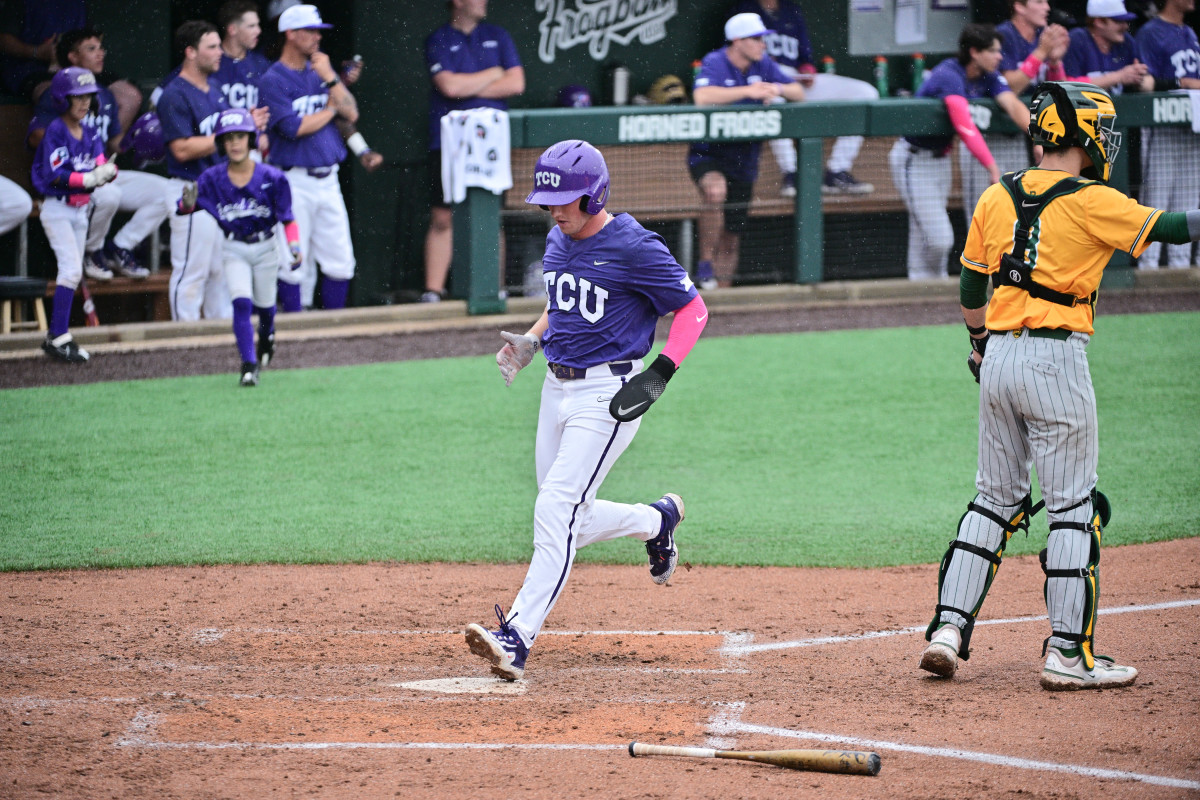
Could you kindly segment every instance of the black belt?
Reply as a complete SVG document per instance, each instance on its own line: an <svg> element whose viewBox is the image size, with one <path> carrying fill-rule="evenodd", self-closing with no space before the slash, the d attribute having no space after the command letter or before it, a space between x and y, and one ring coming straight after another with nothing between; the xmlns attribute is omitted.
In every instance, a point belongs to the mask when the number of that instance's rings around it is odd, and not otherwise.
<svg viewBox="0 0 1200 800"><path fill-rule="evenodd" d="M327 177L333 172L334 168L333 166L321 167L304 167L298 166L287 168L288 169L296 169L305 171L308 176L316 178L322 178Z"/></svg>
<svg viewBox="0 0 1200 800"><path fill-rule="evenodd" d="M908 149L910 154L914 155L927 154L934 158L938 159L943 158L947 155L947 151L943 150L940 151L922 147L908 143Z"/></svg>
<svg viewBox="0 0 1200 800"><path fill-rule="evenodd" d="M261 242L271 239L274 235L274 229L265 229L244 237L230 232L225 232L225 238L231 240L249 244Z"/></svg>
<svg viewBox="0 0 1200 800"><path fill-rule="evenodd" d="M1014 331L998 330L990 330L989 332L996 335L1015 334L1020 334L1023 332L1030 337L1039 338L1046 338L1065 341L1075 332L1067 329L1049 328L1034 328L1032 329L1018 329Z"/></svg>
<svg viewBox="0 0 1200 800"><path fill-rule="evenodd" d="M623 362L613 362L591 368L572 367L553 363L547 363L550 370L558 380L578 380L586 378L589 369L595 369L601 366L607 366L612 376L628 375L632 370L632 361Z"/></svg>

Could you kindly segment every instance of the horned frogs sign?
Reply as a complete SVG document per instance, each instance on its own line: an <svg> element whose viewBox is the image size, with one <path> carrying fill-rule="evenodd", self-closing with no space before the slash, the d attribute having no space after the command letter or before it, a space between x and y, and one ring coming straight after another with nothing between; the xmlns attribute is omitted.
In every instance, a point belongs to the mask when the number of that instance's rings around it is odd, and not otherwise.
<svg viewBox="0 0 1200 800"><path fill-rule="evenodd" d="M650 45L666 37L665 23L677 14L677 0L536 0L535 9L544 16L539 26L540 36L538 55L542 63L554 63L557 53L586 43L590 57L598 61L606 59L611 44L628 45L636 39L643 45Z"/></svg>
<svg viewBox="0 0 1200 800"><path fill-rule="evenodd" d="M630 114L620 116L618 124L618 137L620 142L679 141L776 138L782 133L782 115L777 109L759 110L725 110L706 112L689 112L654 114Z"/></svg>

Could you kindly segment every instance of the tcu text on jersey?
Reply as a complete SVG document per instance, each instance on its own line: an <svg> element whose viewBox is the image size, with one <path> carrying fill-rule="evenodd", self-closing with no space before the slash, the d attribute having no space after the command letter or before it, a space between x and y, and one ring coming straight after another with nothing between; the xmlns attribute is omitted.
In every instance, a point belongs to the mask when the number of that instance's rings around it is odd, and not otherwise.
<svg viewBox="0 0 1200 800"><path fill-rule="evenodd" d="M294 99L291 104L293 110L298 116L302 117L317 113L325 109L327 105L329 95L327 93L319 95L307 95Z"/></svg>
<svg viewBox="0 0 1200 800"><path fill-rule="evenodd" d="M604 317L605 302L609 295L608 291L586 279L576 277L569 273L545 272L543 277L552 309L565 312L572 311L577 306L582 317L590 323L595 323Z"/></svg>
<svg viewBox="0 0 1200 800"><path fill-rule="evenodd" d="M257 107L259 91L257 86L240 83L222 84L221 90L229 105L234 108L252 109Z"/></svg>

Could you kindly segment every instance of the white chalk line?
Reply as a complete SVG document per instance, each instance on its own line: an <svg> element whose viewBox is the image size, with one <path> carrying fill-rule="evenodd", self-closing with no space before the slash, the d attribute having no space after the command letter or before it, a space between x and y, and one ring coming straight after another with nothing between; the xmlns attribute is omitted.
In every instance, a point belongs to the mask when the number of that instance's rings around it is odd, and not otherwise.
<svg viewBox="0 0 1200 800"><path fill-rule="evenodd" d="M828 636L789 641L758 644L736 644L723 646L721 652L730 655L743 655L762 652L827 645L913 634L926 632L926 625L895 629L881 630L849 635ZM1104 615L1145 612L1200 606L1200 598L1154 604L1103 608L1097 611L1098 615ZM1039 615L1001 619L980 620L976 622L976 626L1011 624L1044 621L1048 619L1047 615Z"/></svg>
<svg viewBox="0 0 1200 800"><path fill-rule="evenodd" d="M1018 769L1069 773L1093 778L1137 781L1154 785L1187 789L1200 789L1200 782L1136 772L1020 758L990 753L952 748L923 746L834 734L757 725L740 722L731 722L725 727L714 732L728 734L739 733L836 743L857 749L893 751L933 757L970 761Z"/></svg>

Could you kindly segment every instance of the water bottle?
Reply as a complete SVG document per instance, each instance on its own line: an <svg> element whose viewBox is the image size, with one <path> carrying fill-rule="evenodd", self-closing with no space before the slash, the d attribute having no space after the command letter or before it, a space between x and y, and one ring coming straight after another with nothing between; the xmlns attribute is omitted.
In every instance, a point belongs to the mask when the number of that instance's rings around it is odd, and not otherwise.
<svg viewBox="0 0 1200 800"><path fill-rule="evenodd" d="M612 69L612 104L616 106L623 106L628 104L629 100L629 91L630 71L622 65L618 65Z"/></svg>
<svg viewBox="0 0 1200 800"><path fill-rule="evenodd" d="M827 55L822 58L822 72L826 74L836 74L836 66L834 58L831 56Z"/></svg>
<svg viewBox="0 0 1200 800"><path fill-rule="evenodd" d="M693 84L699 76L702 68L702 63L699 59L692 62L693 76Z"/></svg>
<svg viewBox="0 0 1200 800"><path fill-rule="evenodd" d="M923 54L919 53L914 53L912 57L912 84L911 88L913 95L917 94L924 79L925 71L925 63Z"/></svg>
<svg viewBox="0 0 1200 800"><path fill-rule="evenodd" d="M874 68L874 80L875 86L879 92L880 97L887 97L890 93L888 67L888 62L886 57L880 55L875 57Z"/></svg>

